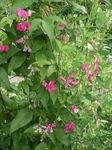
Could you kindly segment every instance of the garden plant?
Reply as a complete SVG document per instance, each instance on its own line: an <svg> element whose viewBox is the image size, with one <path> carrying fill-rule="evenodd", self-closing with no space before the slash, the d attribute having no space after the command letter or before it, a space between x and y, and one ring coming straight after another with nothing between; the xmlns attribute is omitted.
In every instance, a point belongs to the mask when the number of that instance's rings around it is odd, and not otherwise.
<svg viewBox="0 0 112 150"><path fill-rule="evenodd" d="M0 150L112 150L112 64L112 0L1 0L0 3Z"/></svg>

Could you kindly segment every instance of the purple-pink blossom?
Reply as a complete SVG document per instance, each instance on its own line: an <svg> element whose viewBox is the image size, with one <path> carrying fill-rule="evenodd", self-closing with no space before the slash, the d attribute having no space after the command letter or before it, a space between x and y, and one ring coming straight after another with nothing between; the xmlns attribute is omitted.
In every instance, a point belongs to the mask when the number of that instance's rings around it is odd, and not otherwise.
<svg viewBox="0 0 112 150"><path fill-rule="evenodd" d="M70 123L66 123L64 130L66 133L69 133L74 130L74 123L72 122L68 122Z"/></svg>
<svg viewBox="0 0 112 150"><path fill-rule="evenodd" d="M83 63L82 70L83 71L87 71L89 67L89 64L85 63L84 65Z"/></svg>
<svg viewBox="0 0 112 150"><path fill-rule="evenodd" d="M26 17L31 17L32 15L32 14L31 10L25 11L27 10L21 9L20 8L16 10L16 15L24 19L28 18Z"/></svg>
<svg viewBox="0 0 112 150"><path fill-rule="evenodd" d="M76 85L80 82L77 80L73 81L72 82L73 85Z"/></svg>
<svg viewBox="0 0 112 150"><path fill-rule="evenodd" d="M72 111L76 113L78 113L79 110L78 110L77 106L73 105L72 104L71 109Z"/></svg>
<svg viewBox="0 0 112 150"><path fill-rule="evenodd" d="M9 46L5 45L0 45L0 52L8 52L9 48Z"/></svg>
<svg viewBox="0 0 112 150"><path fill-rule="evenodd" d="M88 82L89 81L90 81L90 83L94 75L89 69L86 73L87 73Z"/></svg>
<svg viewBox="0 0 112 150"><path fill-rule="evenodd" d="M22 44L30 38L27 36L23 36L23 37L17 40L16 39L16 44Z"/></svg>
<svg viewBox="0 0 112 150"><path fill-rule="evenodd" d="M63 82L66 82L66 78L63 76L62 75L59 79Z"/></svg>
<svg viewBox="0 0 112 150"><path fill-rule="evenodd" d="M17 30L21 32L23 31L24 32L29 30L30 23L28 22L19 22L16 27Z"/></svg>
<svg viewBox="0 0 112 150"><path fill-rule="evenodd" d="M54 128L56 127L56 122L54 122L50 124L46 124L46 126L44 126L44 131L47 133L52 133Z"/></svg>
<svg viewBox="0 0 112 150"><path fill-rule="evenodd" d="M48 85L45 81L42 82L42 86L46 88L45 89L49 92L51 92L57 90L56 86L55 88L55 83L52 79L49 83Z"/></svg>

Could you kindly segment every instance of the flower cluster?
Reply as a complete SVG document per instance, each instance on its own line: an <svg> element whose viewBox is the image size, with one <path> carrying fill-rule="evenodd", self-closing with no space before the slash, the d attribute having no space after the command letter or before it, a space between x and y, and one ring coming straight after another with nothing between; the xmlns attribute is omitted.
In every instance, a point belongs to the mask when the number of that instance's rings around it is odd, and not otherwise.
<svg viewBox="0 0 112 150"><path fill-rule="evenodd" d="M43 87L49 92L51 92L57 90L57 89L54 84L55 84L53 80L51 80L48 85L47 82L43 81L42 84Z"/></svg>
<svg viewBox="0 0 112 150"><path fill-rule="evenodd" d="M8 52L9 48L9 46L5 45L0 45L0 52L4 53L2 52Z"/></svg>
<svg viewBox="0 0 112 150"><path fill-rule="evenodd" d="M80 82L78 80L74 80L74 72L70 72L68 80L66 77L62 76L60 78L61 81L65 83L65 88L69 88L74 85L76 85Z"/></svg>
<svg viewBox="0 0 112 150"><path fill-rule="evenodd" d="M71 109L72 111L76 113L78 113L79 110L78 110L77 106L73 105L72 104Z"/></svg>
<svg viewBox="0 0 112 150"><path fill-rule="evenodd" d="M47 125L43 126L45 133L50 133L48 132L52 133L54 128L56 127L56 122L54 122L50 124L45 124Z"/></svg>
<svg viewBox="0 0 112 150"><path fill-rule="evenodd" d="M20 32L25 32L29 30L30 24L28 21L23 21L25 22L18 22L16 26L16 29ZM23 19L27 19L27 18L32 16L32 14L31 10L27 11L26 11L22 9L17 9L16 12L17 16L21 17ZM27 36L23 36L23 37L17 40L16 39L16 44L24 44L25 42L25 41L29 40L29 37ZM31 49L29 45L24 45L23 52L31 52Z"/></svg>
<svg viewBox="0 0 112 150"><path fill-rule="evenodd" d="M84 65L83 63L82 70L82 71L86 72L87 76L89 82L92 82L92 79L94 75L89 69L90 65L86 63ZM94 73L96 73L97 75L99 68L99 59L97 58L95 58L94 65Z"/></svg>

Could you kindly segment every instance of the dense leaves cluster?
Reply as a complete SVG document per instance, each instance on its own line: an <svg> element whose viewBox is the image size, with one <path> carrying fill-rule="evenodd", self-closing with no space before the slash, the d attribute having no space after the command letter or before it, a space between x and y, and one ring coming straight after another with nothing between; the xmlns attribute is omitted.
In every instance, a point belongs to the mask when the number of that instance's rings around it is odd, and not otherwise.
<svg viewBox="0 0 112 150"><path fill-rule="evenodd" d="M7 150L79 150L100 150L111 149L111 138L112 118L111 114L112 108L110 108L112 95L112 65L111 39L112 30L111 26L112 22L112 6L111 1L89 0L86 1L82 0L30 0L3 0L0 6L0 60L0 142L0 149Z"/></svg>

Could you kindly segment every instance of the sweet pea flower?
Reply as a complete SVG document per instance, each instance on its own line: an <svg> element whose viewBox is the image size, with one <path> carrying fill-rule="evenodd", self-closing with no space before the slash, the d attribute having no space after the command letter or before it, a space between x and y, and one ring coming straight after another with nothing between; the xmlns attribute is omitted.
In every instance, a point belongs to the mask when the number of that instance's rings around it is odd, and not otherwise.
<svg viewBox="0 0 112 150"><path fill-rule="evenodd" d="M93 77L94 76L92 72L88 70L87 73L87 77L90 82L91 82L91 81Z"/></svg>
<svg viewBox="0 0 112 150"><path fill-rule="evenodd" d="M29 52L30 53L32 51L30 47L31 46L24 45L23 53L24 52Z"/></svg>
<svg viewBox="0 0 112 150"><path fill-rule="evenodd" d="M73 105L72 104L71 109L72 111L76 113L78 113L79 110L78 110L77 106Z"/></svg>
<svg viewBox="0 0 112 150"><path fill-rule="evenodd" d="M65 88L70 88L72 86L68 83L66 83L65 86Z"/></svg>
<svg viewBox="0 0 112 150"><path fill-rule="evenodd" d="M57 90L57 89L54 84L54 81L52 79L49 83L48 85L45 81L42 82L42 86L49 92L51 92Z"/></svg>
<svg viewBox="0 0 112 150"><path fill-rule="evenodd" d="M83 64L82 69L82 71L87 71L89 67L89 64L85 64L87 63Z"/></svg>
<svg viewBox="0 0 112 150"><path fill-rule="evenodd" d="M69 75L69 77L70 79L74 79L75 75L74 71L71 71Z"/></svg>
<svg viewBox="0 0 112 150"><path fill-rule="evenodd" d="M76 85L80 82L77 80L73 81L72 82L73 85Z"/></svg>
<svg viewBox="0 0 112 150"><path fill-rule="evenodd" d="M74 123L72 122L68 123L66 123L64 130L66 133L69 133L74 130Z"/></svg>
<svg viewBox="0 0 112 150"><path fill-rule="evenodd" d="M21 22L17 24L16 29L21 32L23 31L24 32L29 30L30 23L28 22Z"/></svg>
<svg viewBox="0 0 112 150"><path fill-rule="evenodd" d="M58 23L57 26L59 29L60 30L64 30L65 26L63 23Z"/></svg>
<svg viewBox="0 0 112 150"><path fill-rule="evenodd" d="M9 48L9 46L5 45L0 45L0 52L4 52L2 53L7 52L8 52Z"/></svg>
<svg viewBox="0 0 112 150"><path fill-rule="evenodd" d="M16 44L22 44L30 38L27 36L23 36L23 37L17 40L16 39Z"/></svg>
<svg viewBox="0 0 112 150"><path fill-rule="evenodd" d="M62 82L66 82L66 78L62 76L59 78Z"/></svg>
<svg viewBox="0 0 112 150"><path fill-rule="evenodd" d="M24 19L26 19L28 16L27 10L26 12L24 9L17 9L16 11L16 15Z"/></svg>
<svg viewBox="0 0 112 150"><path fill-rule="evenodd" d="M99 59L97 57L94 62L94 72L97 73L98 73L99 67Z"/></svg>
<svg viewBox="0 0 112 150"><path fill-rule="evenodd" d="M52 133L54 128L56 127L56 123L54 122L50 124L46 124L46 126L44 126L44 129L46 133L50 133L48 132Z"/></svg>

